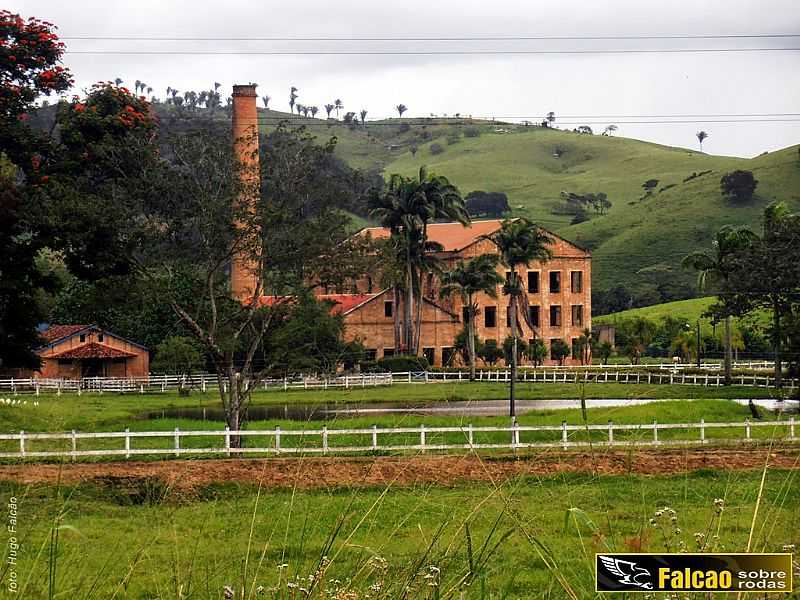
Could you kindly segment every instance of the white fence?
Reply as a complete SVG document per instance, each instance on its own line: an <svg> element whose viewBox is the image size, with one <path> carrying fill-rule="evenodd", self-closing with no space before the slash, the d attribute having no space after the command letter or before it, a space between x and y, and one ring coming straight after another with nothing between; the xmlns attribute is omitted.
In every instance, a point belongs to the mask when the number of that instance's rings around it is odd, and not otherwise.
<svg viewBox="0 0 800 600"><path fill-rule="evenodd" d="M587 367L575 368L525 368L518 371L518 381L533 383L571 383L588 382L634 384L669 384L715 386L724 386L724 374L712 368L701 374L689 374L681 369L663 369L648 365L649 368L639 367L632 369ZM80 380L56 379L0 379L0 391L7 390L15 395L19 393L61 392L131 393L162 392L184 386L205 391L218 385L216 376L211 374L199 374L190 376L154 376L138 378L87 378ZM330 378L318 377L267 379L254 382L254 389L280 389L285 390L371 387L403 383L465 382L469 380L468 372L462 371L426 371L344 375ZM768 388L775 387L775 376L767 372L762 375L733 375L733 385ZM476 375L479 382L510 382L510 370L479 370ZM798 379L783 378L783 387L790 391L798 387Z"/></svg>
<svg viewBox="0 0 800 600"><path fill-rule="evenodd" d="M62 458L156 456L259 454L270 455L341 454L387 452L415 452L488 449L577 448L590 446L652 446L720 444L776 439L783 442L797 442L795 419L788 420L723 423L669 423L621 424L581 425L523 426L514 422L509 427L491 426L418 427L341 429L281 430L278 426L273 430L259 430L169 431L78 433L24 433L0 435L0 444L14 444L14 452L4 447L0 458ZM232 448L231 439L235 436L248 440L268 440L268 444L239 448ZM86 442L95 443L101 440L112 440L111 448L84 448ZM142 441L169 440L166 444L141 448ZM734 429L734 437L720 437L713 432ZM197 441L218 439L219 445L199 446ZM335 440L347 435L349 445L336 445ZM46 442L61 447L43 449L36 447ZM754 437L754 430L766 428L765 435ZM530 439L541 433L547 434L546 439ZM577 440L575 436L599 439ZM192 440L193 445L184 445L184 440ZM677 431L685 437L670 436Z"/></svg>

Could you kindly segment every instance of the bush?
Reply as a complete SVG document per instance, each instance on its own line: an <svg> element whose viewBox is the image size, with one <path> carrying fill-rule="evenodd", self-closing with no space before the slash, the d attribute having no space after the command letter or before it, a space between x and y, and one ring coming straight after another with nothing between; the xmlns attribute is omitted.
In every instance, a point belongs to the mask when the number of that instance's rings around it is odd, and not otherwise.
<svg viewBox="0 0 800 600"><path fill-rule="evenodd" d="M460 135L456 132L457 133L452 133L447 136L446 141L447 139L447 144L450 145L457 144L460 140Z"/></svg>
<svg viewBox="0 0 800 600"><path fill-rule="evenodd" d="M444 152L444 147L442 146L438 143L435 143L430 146L430 152L432 155L436 155L440 154Z"/></svg>
<svg viewBox="0 0 800 600"><path fill-rule="evenodd" d="M376 361L361 361L361 368L362 372L393 372L424 371L429 370L430 366L426 358L410 355L400 355L396 356L386 357Z"/></svg>
<svg viewBox="0 0 800 600"><path fill-rule="evenodd" d="M464 130L464 136L470 138L475 138L480 136L480 129L477 127L472 126L470 127L466 127Z"/></svg>
<svg viewBox="0 0 800 600"><path fill-rule="evenodd" d="M737 170L726 174L720 179L720 187L723 195L729 199L741 202L746 202L752 199L758 182L754 177L752 171Z"/></svg>
<svg viewBox="0 0 800 600"><path fill-rule="evenodd" d="M407 123L401 123L398 127L398 132L400 133L404 133L409 132L411 128L409 124Z"/></svg>

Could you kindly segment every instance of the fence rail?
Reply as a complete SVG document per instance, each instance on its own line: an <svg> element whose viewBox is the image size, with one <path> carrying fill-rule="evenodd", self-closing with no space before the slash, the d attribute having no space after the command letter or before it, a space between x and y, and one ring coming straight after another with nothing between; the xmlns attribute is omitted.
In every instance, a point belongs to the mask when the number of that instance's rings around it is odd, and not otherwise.
<svg viewBox="0 0 800 600"><path fill-rule="evenodd" d="M85 378L80 380L35 378L21 379L0 379L0 391L6 390L15 395L19 393L72 392L80 394L84 392L149 393L188 387L205 391L219 386L214 374L198 374L189 376L166 375L135 378ZM601 369L596 367L568 368L526 368L518 371L518 381L534 383L570 383L587 382L633 384L656 384L718 386L724 385L724 376L719 370L709 369L703 373L688 373L682 369L656 369L650 364L647 369L640 366L636 369ZM330 377L304 377L256 380L253 384L254 389L280 389L284 390L370 387L406 383L466 382L470 378L465 370L453 371L432 371L359 374ZM774 374L766 373L762 375L750 374L733 375L733 385L768 388L776 387ZM478 370L477 377L478 382L509 382L510 370ZM783 378L783 387L790 391L797 388L800 384L797 379Z"/></svg>
<svg viewBox="0 0 800 600"><path fill-rule="evenodd" d="M230 456L236 454L289 455L313 454L324 455L387 452L412 452L494 449L561 448L580 448L590 446L643 446L696 445L764 441L777 438L784 442L797 442L795 418L787 420L767 421L674 423L617 424L610 421L606 424L577 425L564 422L560 425L522 426L515 421L509 426L489 426L413 427L336 429L284 430L278 427L268 430L157 431L136 432L128 430L115 432L20 433L0 435L0 458L63 458L108 457L214 455ZM269 444L236 448L232 441L236 436L246 440L269 440ZM111 447L82 447L99 440L111 440ZM735 437L723 437L715 432L734 429ZM153 445L152 440L170 440L167 444ZM345 445L336 445L336 438L345 438ZM43 442L56 442L55 446L42 447ZM213 445L198 445L209 438ZM142 447L147 441L151 446Z"/></svg>

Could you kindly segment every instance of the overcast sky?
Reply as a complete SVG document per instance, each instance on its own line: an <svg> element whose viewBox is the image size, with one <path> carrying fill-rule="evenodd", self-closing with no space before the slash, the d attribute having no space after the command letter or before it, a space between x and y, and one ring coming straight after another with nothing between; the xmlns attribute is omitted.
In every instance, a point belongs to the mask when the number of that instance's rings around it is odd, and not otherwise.
<svg viewBox="0 0 800 600"><path fill-rule="evenodd" d="M673 145L696 147L695 133L702 128L711 135L704 145L705 152L749 157L800 142L800 116L795 122L623 124L632 120L664 120L626 118L621 115L722 115L800 113L800 51L706 53L391 55L144 55L68 54L64 60L74 73L78 91L96 81L121 78L132 87L136 78L149 83L162 98L168 85L183 91L206 89L217 80L229 92L232 83L258 82L260 94L270 94L274 107L286 111L290 85L299 87L299 103L320 106L339 97L348 110L368 109L368 119L389 116L399 102L409 106L408 116L453 114L534 120L553 110L567 128L584 121L600 131L606 123L619 123L619 135ZM542 2L531 0L418 0L260 1L139 0L135 3L110 0L82 0L79 4L59 0L7 1L9 10L55 22L62 36L201 37L358 37L657 36L751 34L800 34L800 3L796 0L672 0L658 3L640 0ZM800 47L800 38L693 40L397 41L346 42L65 40L71 51L290 51L313 52L559 50Z"/></svg>

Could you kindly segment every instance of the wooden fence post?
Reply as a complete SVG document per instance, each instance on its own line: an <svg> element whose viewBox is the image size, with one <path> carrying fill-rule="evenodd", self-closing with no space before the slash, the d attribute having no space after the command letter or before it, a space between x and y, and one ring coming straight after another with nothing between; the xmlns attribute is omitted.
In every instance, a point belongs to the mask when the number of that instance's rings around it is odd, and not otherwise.
<svg viewBox="0 0 800 600"><path fill-rule="evenodd" d="M281 430L279 426L276 426L275 431L275 448L277 453L279 454L281 450Z"/></svg>
<svg viewBox="0 0 800 600"><path fill-rule="evenodd" d="M468 436L468 443L470 447L470 449L472 449L474 444L473 433L473 426L470 422L470 424L468 424L467 432Z"/></svg>
<svg viewBox="0 0 800 600"><path fill-rule="evenodd" d="M421 450L424 454L425 451L426 441L426 435L425 426L426 425L422 424L419 429L420 433L420 442Z"/></svg>
<svg viewBox="0 0 800 600"><path fill-rule="evenodd" d="M700 418L700 438L701 444L705 444L705 423L704 418Z"/></svg>
<svg viewBox="0 0 800 600"><path fill-rule="evenodd" d="M613 428L613 421L609 419L608 424L608 445L612 445L614 441Z"/></svg>
<svg viewBox="0 0 800 600"><path fill-rule="evenodd" d="M323 426L322 431L322 446L323 454L327 454L328 452L328 433L327 426Z"/></svg>
<svg viewBox="0 0 800 600"><path fill-rule="evenodd" d="M377 426L373 424L372 429L372 448L375 452L378 448L378 439Z"/></svg>
<svg viewBox="0 0 800 600"><path fill-rule="evenodd" d="M562 422L562 436L561 434L562 442L562 447L565 451L568 447L568 434L567 423L564 419Z"/></svg>
<svg viewBox="0 0 800 600"><path fill-rule="evenodd" d="M751 426L750 419L746 417L745 426L746 439L749 440L751 439Z"/></svg>
<svg viewBox="0 0 800 600"><path fill-rule="evenodd" d="M174 445L175 455L177 458L180 454L180 433L179 428L176 427L174 433Z"/></svg>
<svg viewBox="0 0 800 600"><path fill-rule="evenodd" d="M25 431L21 430L19 435L20 449L20 453L23 458L26 454L24 432Z"/></svg>
<svg viewBox="0 0 800 600"><path fill-rule="evenodd" d="M231 443L230 428L226 424L225 428L224 439L224 445L227 457L231 457Z"/></svg>
<svg viewBox="0 0 800 600"><path fill-rule="evenodd" d="M789 429L789 439L794 441L795 437L795 420L793 415L791 418L790 416Z"/></svg>
<svg viewBox="0 0 800 600"><path fill-rule="evenodd" d="M130 440L130 433L129 428L126 428L125 431L124 444L124 448L126 453L124 458L129 459L130 457L130 451L131 447Z"/></svg>
<svg viewBox="0 0 800 600"><path fill-rule="evenodd" d="M71 432L71 437L72 461L74 462L76 459L77 448L77 444L76 431L73 429Z"/></svg>
<svg viewBox="0 0 800 600"><path fill-rule="evenodd" d="M658 433L658 426L657 421L655 418L653 421L653 442L654 446L659 444Z"/></svg>

